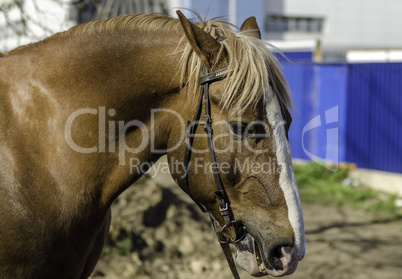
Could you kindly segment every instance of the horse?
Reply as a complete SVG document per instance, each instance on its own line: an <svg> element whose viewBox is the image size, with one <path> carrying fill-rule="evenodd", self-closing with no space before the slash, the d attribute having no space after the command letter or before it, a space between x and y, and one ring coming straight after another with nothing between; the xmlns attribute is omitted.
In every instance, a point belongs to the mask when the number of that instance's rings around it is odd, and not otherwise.
<svg viewBox="0 0 402 279"><path fill-rule="evenodd" d="M236 247L235 261L253 276L283 276L293 273L306 252L302 209L293 170L287 133L290 125L292 103L285 80L275 57L261 38L260 30L254 17L246 19L237 33L229 23L219 19L191 21L178 11L178 19L156 14L136 14L89 22L51 36L41 41L22 46L1 55L0 66L0 278L88 278L101 255L111 220L111 204L120 194L137 180L163 155L167 154L171 175L179 186L210 216L229 263L233 267L229 245Z"/></svg>

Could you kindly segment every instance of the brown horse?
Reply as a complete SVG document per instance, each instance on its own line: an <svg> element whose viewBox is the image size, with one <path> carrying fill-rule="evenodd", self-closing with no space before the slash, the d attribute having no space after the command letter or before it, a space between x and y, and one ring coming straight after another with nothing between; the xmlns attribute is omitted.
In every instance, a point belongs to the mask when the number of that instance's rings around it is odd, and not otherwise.
<svg viewBox="0 0 402 279"><path fill-rule="evenodd" d="M137 180L162 154L167 154L173 178L213 219L221 241L236 243L236 262L254 276L292 274L305 252L303 218L287 138L290 121L288 109L291 105L285 81L273 56L260 38L260 32L254 17L246 20L236 34L227 23L217 20L192 23L179 12L179 20L160 15L129 15L84 24L50 37L40 42L22 46L1 56L0 64L0 278L86 278L90 275L101 253L110 224L110 207L116 197ZM201 74L205 107L197 106ZM201 112L207 115L205 122L196 123ZM186 123L195 113L195 121L187 128ZM203 124L209 132L205 133L197 124Z"/></svg>

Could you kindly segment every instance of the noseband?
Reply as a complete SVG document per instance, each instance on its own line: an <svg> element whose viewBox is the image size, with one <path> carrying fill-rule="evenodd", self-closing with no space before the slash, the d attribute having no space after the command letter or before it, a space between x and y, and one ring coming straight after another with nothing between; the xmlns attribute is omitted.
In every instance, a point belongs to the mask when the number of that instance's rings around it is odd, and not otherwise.
<svg viewBox="0 0 402 279"><path fill-rule="evenodd" d="M234 244L242 240L245 236L247 232L246 228L241 221L235 219L230 206L230 202L219 175L219 169L216 160L212 138L213 134L211 113L210 112L209 85L217 81L221 81L227 77L226 67L215 71L209 74L204 65L202 71L202 75L199 80L201 88L195 113L192 122L187 121L186 142L186 147L184 159L184 191L190 196L190 191L188 179L188 173L192 148L195 134L199 124L203 125L206 132L211 166L216 188L215 192L221 214L225 224L219 230L216 225L217 223L210 214L211 221L230 267L234 278L239 278L230 249L229 244ZM236 234L233 240L225 230L230 227L233 228ZM201 114L203 97L204 99L204 115L202 123L199 121ZM198 202L194 202L200 207L203 212L207 212L206 208Z"/></svg>

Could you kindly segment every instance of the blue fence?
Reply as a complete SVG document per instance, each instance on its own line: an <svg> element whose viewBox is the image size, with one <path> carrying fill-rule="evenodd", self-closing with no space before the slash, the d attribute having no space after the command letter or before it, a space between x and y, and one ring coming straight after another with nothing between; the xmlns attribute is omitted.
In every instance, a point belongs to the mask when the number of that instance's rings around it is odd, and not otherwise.
<svg viewBox="0 0 402 279"><path fill-rule="evenodd" d="M398 172L402 172L402 63L383 63L379 64L350 64L347 91L347 119L348 121L345 139L348 144L348 152L346 155L346 160L355 162L359 165L369 168Z"/></svg>
<svg viewBox="0 0 402 279"><path fill-rule="evenodd" d="M333 64L316 64L309 62L301 62L289 63L281 61L284 74L290 86L296 108L294 112L293 122L289 136L293 158L308 159L314 158L332 162L351 162L356 163L358 167L397 172L402 172L402 63L376 63L354 64L343 63Z"/></svg>
<svg viewBox="0 0 402 279"><path fill-rule="evenodd" d="M283 54L277 53L275 53L277 58L278 59L280 63L289 62L299 62L297 63L304 62L308 62L312 61L313 57L313 53L310 51L303 51L305 52L300 51L297 51L293 52L284 52Z"/></svg>

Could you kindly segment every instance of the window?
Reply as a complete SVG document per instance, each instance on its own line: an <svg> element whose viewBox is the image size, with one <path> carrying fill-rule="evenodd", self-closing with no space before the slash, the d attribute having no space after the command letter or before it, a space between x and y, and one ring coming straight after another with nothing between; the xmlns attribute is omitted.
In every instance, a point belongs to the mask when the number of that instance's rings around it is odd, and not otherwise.
<svg viewBox="0 0 402 279"><path fill-rule="evenodd" d="M314 33L320 33L322 30L324 18L322 17L307 17L289 16L285 16L281 15L271 14L266 17L266 31L271 32L291 32Z"/></svg>

